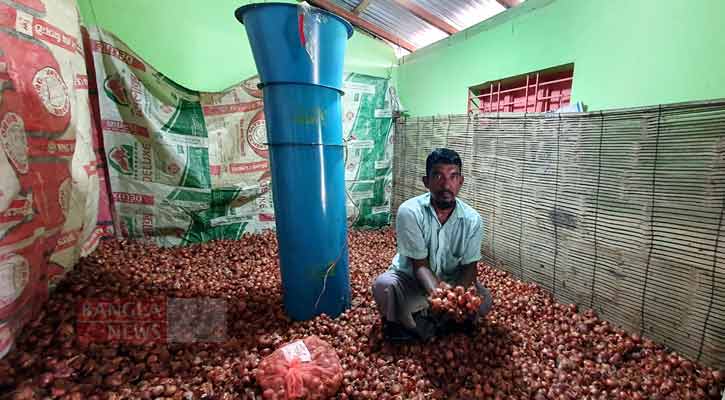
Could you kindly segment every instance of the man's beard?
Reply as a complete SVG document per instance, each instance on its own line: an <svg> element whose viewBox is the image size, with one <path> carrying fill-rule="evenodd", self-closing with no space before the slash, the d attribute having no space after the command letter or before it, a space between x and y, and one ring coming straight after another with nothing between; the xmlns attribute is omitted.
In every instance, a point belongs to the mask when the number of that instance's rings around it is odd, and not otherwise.
<svg viewBox="0 0 725 400"><path fill-rule="evenodd" d="M446 210L450 209L454 207L456 203L454 197L453 199L449 201L437 199L433 199L433 204L437 209Z"/></svg>

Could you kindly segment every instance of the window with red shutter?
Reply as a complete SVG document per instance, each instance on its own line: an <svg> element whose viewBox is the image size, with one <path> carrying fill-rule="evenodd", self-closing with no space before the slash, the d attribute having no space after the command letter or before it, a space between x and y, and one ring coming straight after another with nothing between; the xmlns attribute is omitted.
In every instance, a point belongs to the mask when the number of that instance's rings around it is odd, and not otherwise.
<svg viewBox="0 0 725 400"><path fill-rule="evenodd" d="M544 112L556 110L570 103L574 64L569 64L494 81L491 81L469 88L468 112Z"/></svg>

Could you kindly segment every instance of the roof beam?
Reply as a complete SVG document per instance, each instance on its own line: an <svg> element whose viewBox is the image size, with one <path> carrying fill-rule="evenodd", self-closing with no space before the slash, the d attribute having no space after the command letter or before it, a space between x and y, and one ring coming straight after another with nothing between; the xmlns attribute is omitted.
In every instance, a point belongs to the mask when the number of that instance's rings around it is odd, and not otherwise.
<svg viewBox="0 0 725 400"><path fill-rule="evenodd" d="M371 0L363 0L352 10L353 14L358 15L364 11L368 6L370 4Z"/></svg>
<svg viewBox="0 0 725 400"><path fill-rule="evenodd" d="M458 32L458 29L456 28L429 12L424 8L417 5L410 0L395 0L395 2L403 7L420 19L447 33L448 35L452 35Z"/></svg>
<svg viewBox="0 0 725 400"><path fill-rule="evenodd" d="M383 29L374 24L369 22L350 12L334 4L328 0L307 0L310 4L340 16L347 20L352 24L370 32L385 40L401 47L411 52L415 51L416 47L402 38Z"/></svg>
<svg viewBox="0 0 725 400"><path fill-rule="evenodd" d="M519 0L495 0L506 9L509 9L515 7L521 3L521 1Z"/></svg>

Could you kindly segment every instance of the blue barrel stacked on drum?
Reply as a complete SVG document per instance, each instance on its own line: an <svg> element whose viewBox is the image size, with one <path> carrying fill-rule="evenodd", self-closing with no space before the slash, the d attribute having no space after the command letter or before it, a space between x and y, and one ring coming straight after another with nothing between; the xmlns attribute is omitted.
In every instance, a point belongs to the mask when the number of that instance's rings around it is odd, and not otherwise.
<svg viewBox="0 0 725 400"><path fill-rule="evenodd" d="M342 133L342 88L344 55L347 43L353 32L351 24L334 14L309 6L284 3L258 3L244 6L236 10L235 16L245 27L261 82L271 167L272 187L285 310L293 320L306 320L323 313L335 318L349 306L350 298L344 170L344 151Z"/></svg>

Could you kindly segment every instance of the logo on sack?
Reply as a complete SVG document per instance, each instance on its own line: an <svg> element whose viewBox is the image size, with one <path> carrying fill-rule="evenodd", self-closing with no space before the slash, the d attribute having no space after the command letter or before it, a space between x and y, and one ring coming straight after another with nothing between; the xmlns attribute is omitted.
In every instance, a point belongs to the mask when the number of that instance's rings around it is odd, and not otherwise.
<svg viewBox="0 0 725 400"><path fill-rule="evenodd" d="M166 167L166 171L168 174L175 175L179 173L180 172L180 168L178 164L171 162Z"/></svg>
<svg viewBox="0 0 725 400"><path fill-rule="evenodd" d="M130 103L129 95L127 90L124 85L121 81L118 74L114 74L107 77L104 82L104 91L109 98L115 103L119 105L128 106Z"/></svg>
<svg viewBox="0 0 725 400"><path fill-rule="evenodd" d="M253 118L247 129L247 142L255 153L262 158L268 158L268 147L266 143L267 134L265 121L263 111L259 111Z"/></svg>
<svg viewBox="0 0 725 400"><path fill-rule="evenodd" d="M29 274L30 270L28 261L22 256L16 254L12 254L8 257L0 260L0 309L6 307L18 298L29 281Z"/></svg>
<svg viewBox="0 0 725 400"><path fill-rule="evenodd" d="M21 9L16 9L16 13L15 30L18 32L31 37L33 36L33 15L29 14Z"/></svg>
<svg viewBox="0 0 725 400"><path fill-rule="evenodd" d="M15 113L9 112L5 114L0 122L0 143L4 149L8 157L19 173L23 174L27 173L29 168L28 151L28 146L24 128L24 122L20 116Z"/></svg>
<svg viewBox="0 0 725 400"><path fill-rule="evenodd" d="M32 84L36 92L40 98L47 111L56 116L64 116L70 111L70 99L67 87L59 73L53 67L45 67L37 72L33 78Z"/></svg>
<svg viewBox="0 0 725 400"><path fill-rule="evenodd" d="M118 172L124 175L132 175L132 167L134 151L133 147L129 145L121 145L115 147L110 150L108 156L109 164Z"/></svg>

